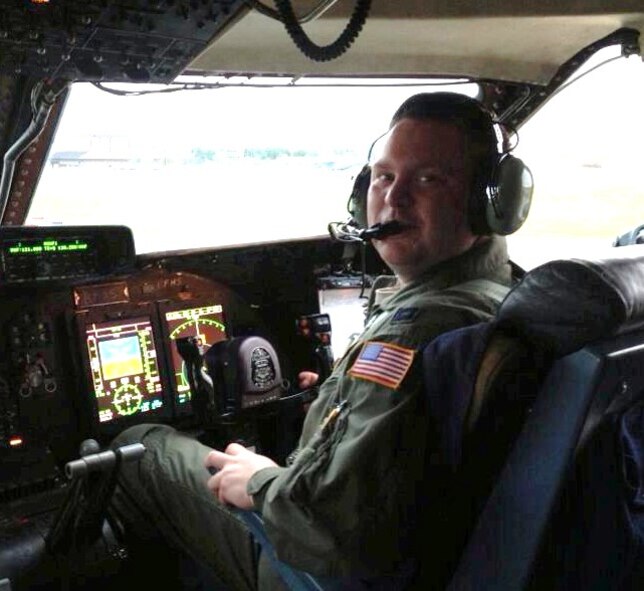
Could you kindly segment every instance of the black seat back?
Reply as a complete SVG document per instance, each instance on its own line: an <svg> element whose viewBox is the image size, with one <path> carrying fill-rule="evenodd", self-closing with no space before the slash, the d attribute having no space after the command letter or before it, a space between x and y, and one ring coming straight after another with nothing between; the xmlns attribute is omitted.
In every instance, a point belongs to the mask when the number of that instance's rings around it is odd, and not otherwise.
<svg viewBox="0 0 644 591"><path fill-rule="evenodd" d="M481 358L478 375L469 396L469 406L459 426L461 431L459 471L470 480L471 499L487 498L450 583L449 589L525 589L531 584L539 588L618 588L630 578L639 579L637 564L644 561L644 525L634 518L640 511L632 493L644 479L643 464L626 456L637 455L642 416L640 401L644 396L644 248L637 246L612 251L610 258L594 261L554 261L531 271L503 302ZM605 483L603 498L611 498L609 510L592 506L598 483ZM581 575L569 577L564 571L581 558L586 564L576 566ZM611 522L611 539L597 533ZM498 437L505 441L499 446L488 444ZM465 480L453 479L463 489ZM503 425L497 434L495 421ZM498 452L510 450L507 458Z"/></svg>

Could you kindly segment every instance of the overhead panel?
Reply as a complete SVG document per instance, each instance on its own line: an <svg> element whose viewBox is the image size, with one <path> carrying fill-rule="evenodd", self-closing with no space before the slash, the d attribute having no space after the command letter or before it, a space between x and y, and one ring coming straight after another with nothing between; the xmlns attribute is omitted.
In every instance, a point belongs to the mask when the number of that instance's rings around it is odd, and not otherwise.
<svg viewBox="0 0 644 591"><path fill-rule="evenodd" d="M438 0L373 0L366 23L347 52L332 61L313 61L304 56L289 37L282 23L257 11L252 11L189 64L188 70L196 73L265 74L304 76L346 75L351 76L411 76L444 75L547 84L563 63L583 48L621 28L644 29L643 0L582 0L572 3L563 3L556 0L494 1L464 0L449 2ZM329 44L339 36L347 24L357 0L339 0L334 3L324 2L328 7L319 17L303 23L303 29L312 41L319 45ZM293 0L298 16L306 15L322 1Z"/></svg>
<svg viewBox="0 0 644 591"><path fill-rule="evenodd" d="M2 3L0 14L0 73L38 77L65 78L71 80L146 82L170 82L183 70L186 65L229 25L246 12L243 0L194 0L188 1L166 0L91 1L87 0L15 0Z"/></svg>

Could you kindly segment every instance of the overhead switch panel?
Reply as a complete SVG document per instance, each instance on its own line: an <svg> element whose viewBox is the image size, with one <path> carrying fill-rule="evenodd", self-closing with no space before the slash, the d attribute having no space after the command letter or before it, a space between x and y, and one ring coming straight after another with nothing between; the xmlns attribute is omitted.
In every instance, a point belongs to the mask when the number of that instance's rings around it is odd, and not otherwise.
<svg viewBox="0 0 644 591"><path fill-rule="evenodd" d="M0 12L0 72L37 77L65 78L71 80L139 82L170 82L244 9L244 0L192 0L188 1L166 0L10 0L4 3Z"/></svg>

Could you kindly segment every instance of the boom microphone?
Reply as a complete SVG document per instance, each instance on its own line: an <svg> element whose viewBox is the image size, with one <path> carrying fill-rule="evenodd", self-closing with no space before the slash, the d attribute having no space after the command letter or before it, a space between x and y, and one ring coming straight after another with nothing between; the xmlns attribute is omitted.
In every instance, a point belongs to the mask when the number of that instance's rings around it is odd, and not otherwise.
<svg viewBox="0 0 644 591"><path fill-rule="evenodd" d="M400 233L405 229L406 226L395 220L384 223L377 223L370 227L359 232L359 238L364 241L367 241L375 239L381 239L385 237Z"/></svg>
<svg viewBox="0 0 644 591"><path fill-rule="evenodd" d="M378 223L368 228L360 229L353 220L348 222L332 222L328 224L328 230L331 237L334 241L341 242L365 242L374 239L381 239L388 236L399 233L405 229L404 225L397 221L392 221L384 223Z"/></svg>

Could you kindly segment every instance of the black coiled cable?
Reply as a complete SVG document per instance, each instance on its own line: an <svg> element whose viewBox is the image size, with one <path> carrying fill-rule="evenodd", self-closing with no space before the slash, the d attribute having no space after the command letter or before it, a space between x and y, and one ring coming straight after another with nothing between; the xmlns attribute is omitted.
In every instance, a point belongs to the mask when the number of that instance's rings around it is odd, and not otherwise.
<svg viewBox="0 0 644 591"><path fill-rule="evenodd" d="M344 30L336 40L327 46L320 46L316 44L308 37L295 16L290 0L275 0L275 4L288 33L292 40L302 53L312 60L321 62L333 60L345 53L357 37L366 21L371 5L372 0L357 0L351 17Z"/></svg>

